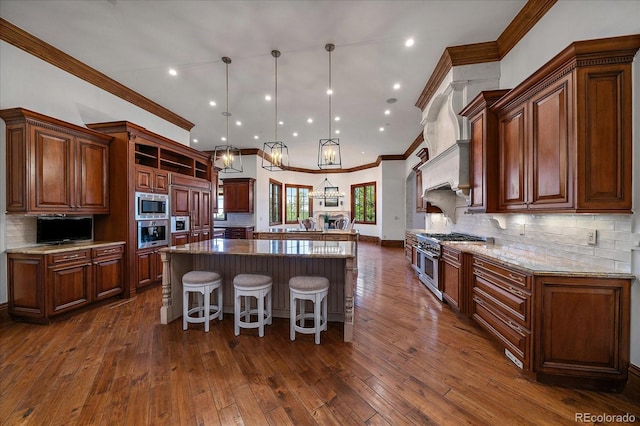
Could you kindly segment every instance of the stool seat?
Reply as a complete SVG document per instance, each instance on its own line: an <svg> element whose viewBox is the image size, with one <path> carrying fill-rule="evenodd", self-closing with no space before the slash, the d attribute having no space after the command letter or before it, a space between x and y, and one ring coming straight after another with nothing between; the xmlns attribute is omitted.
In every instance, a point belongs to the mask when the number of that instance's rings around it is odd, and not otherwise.
<svg viewBox="0 0 640 426"><path fill-rule="evenodd" d="M234 290L234 333L237 337L240 332L240 328L258 328L259 336L264 337L264 324L272 325L272 293L271 293L273 281L271 277L267 275L242 273L235 276L233 280ZM251 298L256 298L256 308L251 308ZM257 316L257 321L251 321L251 315ZM242 309L242 302L244 299L244 309Z"/></svg>
<svg viewBox="0 0 640 426"><path fill-rule="evenodd" d="M326 277L308 276L295 276L290 279L289 284L290 289L294 290L301 293L308 292L313 293L329 289L329 281Z"/></svg>
<svg viewBox="0 0 640 426"><path fill-rule="evenodd" d="M220 274L212 271L191 271L183 274L182 281L183 285L200 285L216 281L221 279Z"/></svg>
<svg viewBox="0 0 640 426"><path fill-rule="evenodd" d="M239 274L234 277L233 283L235 288L244 289L252 289L256 290L262 288L268 287L272 285L272 279L270 276L257 274Z"/></svg>
<svg viewBox="0 0 640 426"><path fill-rule="evenodd" d="M189 323L204 323L205 332L209 332L209 324L211 320L218 318L219 320L223 320L223 308L222 277L216 272L195 270L185 273L182 278L183 292L183 330L187 330ZM190 293L198 293L199 295L197 304L193 307L189 307ZM212 304L211 297L212 293L217 290L217 304ZM203 299L200 305L199 298Z"/></svg>
<svg viewBox="0 0 640 426"><path fill-rule="evenodd" d="M315 343L320 344L320 332L327 330L327 322L328 316L327 301L329 286L329 281L326 277L312 276L295 276L290 278L289 282L290 294L290 339L294 342L296 332L304 334L315 334ZM305 313L305 301L310 300L314 304L314 309L313 313ZM313 320L313 327L308 327L305 326L305 319ZM300 312L298 314L298 304Z"/></svg>

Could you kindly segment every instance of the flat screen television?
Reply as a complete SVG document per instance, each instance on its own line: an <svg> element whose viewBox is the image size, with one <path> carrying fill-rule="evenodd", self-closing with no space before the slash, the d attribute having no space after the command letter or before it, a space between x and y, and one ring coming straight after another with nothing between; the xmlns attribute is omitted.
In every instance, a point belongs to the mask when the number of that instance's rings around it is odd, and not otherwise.
<svg viewBox="0 0 640 426"><path fill-rule="evenodd" d="M37 233L36 237L37 243L48 244L58 244L75 241L90 240L93 238L93 217L37 217Z"/></svg>

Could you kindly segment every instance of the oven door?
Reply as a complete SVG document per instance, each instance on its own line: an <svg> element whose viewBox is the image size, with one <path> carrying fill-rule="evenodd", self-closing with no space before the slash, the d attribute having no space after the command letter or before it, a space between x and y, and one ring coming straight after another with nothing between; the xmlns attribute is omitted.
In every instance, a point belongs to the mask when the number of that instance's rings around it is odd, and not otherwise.
<svg viewBox="0 0 640 426"><path fill-rule="evenodd" d="M138 221L137 224L138 249L168 245L169 225L167 220L153 220L151 221Z"/></svg>
<svg viewBox="0 0 640 426"><path fill-rule="evenodd" d="M419 257L420 270L418 272L418 279L422 282L435 294L438 299L443 300L442 296L442 292L439 288L439 277L438 273L439 267L439 255L423 249L418 248L417 253Z"/></svg>

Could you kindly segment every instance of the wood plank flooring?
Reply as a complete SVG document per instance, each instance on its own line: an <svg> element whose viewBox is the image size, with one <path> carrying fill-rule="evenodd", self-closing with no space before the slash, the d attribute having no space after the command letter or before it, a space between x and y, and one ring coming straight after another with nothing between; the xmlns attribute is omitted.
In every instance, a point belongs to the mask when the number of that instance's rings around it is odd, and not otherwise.
<svg viewBox="0 0 640 426"><path fill-rule="evenodd" d="M575 424L575 413L623 415L631 412L640 423L640 395L637 377L622 394L608 394L547 386L530 381L502 355L488 335L472 322L461 319L428 292L415 277L400 248L387 248L364 242L359 244L359 265L354 342L342 343L342 324L330 322L319 346L314 344L312 335L298 335L295 342L290 342L288 320L276 318L260 339L256 330L243 330L238 338L233 335L233 315L227 314L222 322L213 321L210 332L204 333L202 325L192 325L184 332L180 320L165 326L158 324L162 290L158 286L130 300L119 300L46 326L5 321L0 324L0 425L313 425L317 424L336 425L552 425Z"/></svg>

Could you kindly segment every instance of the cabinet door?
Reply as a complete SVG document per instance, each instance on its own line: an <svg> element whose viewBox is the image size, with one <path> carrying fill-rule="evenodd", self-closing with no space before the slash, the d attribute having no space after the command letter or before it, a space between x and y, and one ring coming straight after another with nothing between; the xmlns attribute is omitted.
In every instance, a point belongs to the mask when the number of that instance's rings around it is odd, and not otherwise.
<svg viewBox="0 0 640 426"><path fill-rule="evenodd" d="M176 233L172 234L171 239L171 245L174 246L180 245L184 245L189 243L189 232L186 232L182 233Z"/></svg>
<svg viewBox="0 0 640 426"><path fill-rule="evenodd" d="M155 274L154 267L155 269L155 260L153 256L153 250L137 252L137 280L136 287L138 288L146 286L152 284L154 280Z"/></svg>
<svg viewBox="0 0 640 426"><path fill-rule="evenodd" d="M123 276L122 257L98 261L94 263L94 286L93 299L98 300L110 297L118 294L123 291Z"/></svg>
<svg viewBox="0 0 640 426"><path fill-rule="evenodd" d="M537 371L568 376L586 376L594 378L626 379L628 370L630 307L630 282L623 280L588 278L540 277L536 284L536 337L535 346Z"/></svg>
<svg viewBox="0 0 640 426"><path fill-rule="evenodd" d="M78 182L76 208L83 210L84 212L103 213L109 213L109 146L78 137L77 142L78 155L77 153L77 184Z"/></svg>
<svg viewBox="0 0 640 426"><path fill-rule="evenodd" d="M572 80L570 74L559 82L539 93L531 99L529 106L529 120L531 127L528 131L529 151L531 159L530 166L529 209L559 209L573 207L573 170L569 158L571 135L572 129L570 123L571 113L570 86Z"/></svg>
<svg viewBox="0 0 640 426"><path fill-rule="evenodd" d="M43 262L43 256L12 254L7 255L8 287L8 310L11 315L24 316L32 318L39 318L44 319L46 315L45 302L45 282Z"/></svg>
<svg viewBox="0 0 640 426"><path fill-rule="evenodd" d="M168 194L169 190L169 183L168 172L161 170L156 170L154 174L154 180L153 191L157 193L161 193Z"/></svg>
<svg viewBox="0 0 640 426"><path fill-rule="evenodd" d="M153 192L153 176L154 172L152 168L136 167L135 172L135 190L141 192Z"/></svg>
<svg viewBox="0 0 640 426"><path fill-rule="evenodd" d="M499 117L499 171L500 175L499 190L499 196L500 210L522 210L526 208L525 178L526 180L525 157L526 142L525 137L525 105L509 111Z"/></svg>
<svg viewBox="0 0 640 426"><path fill-rule="evenodd" d="M202 191L201 194L200 207L199 211L200 227L204 230L210 231L212 223L212 209L211 211L212 200L211 191Z"/></svg>
<svg viewBox="0 0 640 426"><path fill-rule="evenodd" d="M152 254L153 272L154 282L161 282L163 274L163 266L161 256L159 250L155 249Z"/></svg>
<svg viewBox="0 0 640 426"><path fill-rule="evenodd" d="M469 173L471 189L469 207L475 210L483 210L486 208L485 195L485 172L484 149L484 134L485 118L484 114L480 114L471 120L470 157L470 168Z"/></svg>
<svg viewBox="0 0 640 426"><path fill-rule="evenodd" d="M202 192L200 190L192 189L190 191L189 215L190 217L190 229L199 229L201 225L200 215L201 203L201 196Z"/></svg>
<svg viewBox="0 0 640 426"><path fill-rule="evenodd" d="M442 266L440 279L442 284L443 298L447 301L451 308L458 312L462 312L463 302L462 303L464 293L462 287L461 259L462 255L461 252L445 248L443 251L441 266Z"/></svg>
<svg viewBox="0 0 640 426"><path fill-rule="evenodd" d="M52 315L60 313L88 304L90 300L90 286L91 282L90 269L90 265L84 264L72 266L67 266L60 264L49 269L47 282L48 302L48 314Z"/></svg>
<svg viewBox="0 0 640 426"><path fill-rule="evenodd" d="M74 198L75 190L74 141L72 136L46 128L33 125L30 130L32 145L31 154L35 158L30 162L35 167L33 171L35 179L31 194L31 211L38 212L72 212L76 202Z"/></svg>
<svg viewBox="0 0 640 426"><path fill-rule="evenodd" d="M190 208L190 192L188 188L184 187L176 186L172 186L171 191L171 216L190 216L191 211Z"/></svg>

